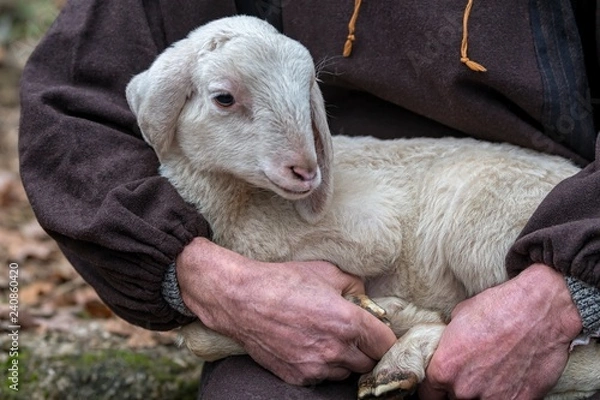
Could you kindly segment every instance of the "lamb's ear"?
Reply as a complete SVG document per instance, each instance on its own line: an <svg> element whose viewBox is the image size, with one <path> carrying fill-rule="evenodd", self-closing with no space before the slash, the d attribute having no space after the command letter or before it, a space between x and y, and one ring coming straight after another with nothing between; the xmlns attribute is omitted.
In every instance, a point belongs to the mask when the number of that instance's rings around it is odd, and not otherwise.
<svg viewBox="0 0 600 400"><path fill-rule="evenodd" d="M193 90L191 76L191 70L195 64L195 59L198 55L189 39L184 39L166 50L156 59L149 69L135 76L129 83L126 89L126 95L128 103L136 118L144 138L154 149L160 160L170 146L175 134L176 123L180 113L187 99Z"/></svg>
<svg viewBox="0 0 600 400"><path fill-rule="evenodd" d="M189 37L178 42L163 52L154 62L149 69L135 76L129 83L126 89L126 95L128 103L136 118L144 138L154 149L161 160L171 145L175 135L177 121L184 105L194 89L192 81L192 73L205 54L216 50L233 37L229 32L209 31L200 28L191 33Z"/></svg>
<svg viewBox="0 0 600 400"><path fill-rule="evenodd" d="M315 189L311 195L306 198L296 202L296 209L302 218L311 224L316 222L321 219L329 207L333 192L332 172L333 152L330 130L328 125L323 97L316 80L312 85L310 99L313 131L318 164L322 175L322 181L318 188Z"/></svg>

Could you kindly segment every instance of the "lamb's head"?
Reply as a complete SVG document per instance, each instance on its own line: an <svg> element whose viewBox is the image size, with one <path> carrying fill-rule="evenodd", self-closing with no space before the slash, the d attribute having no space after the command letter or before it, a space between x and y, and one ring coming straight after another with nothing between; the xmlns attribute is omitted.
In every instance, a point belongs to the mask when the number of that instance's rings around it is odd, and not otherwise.
<svg viewBox="0 0 600 400"><path fill-rule="evenodd" d="M268 189L287 199L295 201L297 211L308 222L316 222L327 208L331 193L331 142L322 96L316 79L313 61L307 49L299 43L279 33L265 21L253 17L237 16L214 21L195 30L186 38L176 43L157 58L150 68L134 77L127 87L127 100L136 116L144 138L154 149L163 165L183 159L190 167L200 171L220 172L232 175L260 188Z"/></svg>

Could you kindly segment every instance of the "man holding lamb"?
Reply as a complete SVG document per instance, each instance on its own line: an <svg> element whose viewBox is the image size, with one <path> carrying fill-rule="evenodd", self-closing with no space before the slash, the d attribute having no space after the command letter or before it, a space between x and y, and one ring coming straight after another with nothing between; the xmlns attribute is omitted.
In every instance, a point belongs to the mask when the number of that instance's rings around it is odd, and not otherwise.
<svg viewBox="0 0 600 400"><path fill-rule="evenodd" d="M469 136L483 140L508 143L569 158L584 169L558 185L533 214L505 258L511 280L459 304L431 362L419 394L422 399L464 398L531 399L543 397L561 374L571 347L581 341L596 340L600 333L600 184L597 105L599 68L596 41L598 6L592 2L510 0L502 3L475 2L469 6L467 39L465 2L408 1L391 3L338 1L328 2L307 1L283 2L265 9L263 2L225 1L194 1L70 0L31 58L23 75L20 149L22 178L37 218L79 272L119 316L146 329L166 330L187 324L197 318L215 330L237 339L252 357L229 358L206 367L202 390L203 398L355 398L356 373L368 372L395 341L394 333L381 321L345 300L341 295L364 293L363 282L325 262L287 262L282 265L260 263L211 243L211 226L157 173L158 159L146 144L125 99L125 88L132 76L147 68L161 52L203 23L241 12L260 14L309 49L317 63L332 132L351 136L369 133L388 140L402 132L414 136ZM464 47L488 71L473 71L465 65ZM351 20L352 50L341 56ZM270 307L276 299L282 307Z"/></svg>

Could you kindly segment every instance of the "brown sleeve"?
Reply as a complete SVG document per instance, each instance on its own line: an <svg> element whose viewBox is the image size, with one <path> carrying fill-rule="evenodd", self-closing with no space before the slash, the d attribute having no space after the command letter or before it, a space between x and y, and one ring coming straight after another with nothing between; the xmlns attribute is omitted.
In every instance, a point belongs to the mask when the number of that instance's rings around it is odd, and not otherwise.
<svg viewBox="0 0 600 400"><path fill-rule="evenodd" d="M552 266L568 276L572 276L596 287L600 287L600 143L597 138L596 145L596 159L577 175L562 182L547 196L531 218L507 256L507 266L510 274L515 275L533 263L542 263Z"/></svg>
<svg viewBox="0 0 600 400"><path fill-rule="evenodd" d="M131 322L150 329L169 329L190 320L168 306L161 294L161 284L166 268L193 237L210 235L207 224L192 207L183 201L168 182L157 175L158 163L153 151L142 139L124 96L125 87L131 77L147 67L161 50L202 23L234 12L233 2L188 1L182 2L122 0L78 0L69 3L31 57L24 71L21 90L22 108L19 148L22 178L34 211L41 224L51 235L77 270L98 292L100 296L118 315Z"/></svg>

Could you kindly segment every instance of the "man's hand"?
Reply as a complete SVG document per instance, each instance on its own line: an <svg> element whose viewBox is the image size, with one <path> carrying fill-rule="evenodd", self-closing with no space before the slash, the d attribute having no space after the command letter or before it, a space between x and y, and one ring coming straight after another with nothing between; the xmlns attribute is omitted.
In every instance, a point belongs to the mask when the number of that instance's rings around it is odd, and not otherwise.
<svg viewBox="0 0 600 400"><path fill-rule="evenodd" d="M534 399L543 397L556 383L566 365L570 343L582 329L581 320L562 276L548 266L537 264L530 267L515 278L501 285L487 290L457 306L426 372L426 379L419 389L420 398L429 400L446 399L447 394L456 399Z"/></svg>
<svg viewBox="0 0 600 400"><path fill-rule="evenodd" d="M315 383L326 379L337 380L346 378L351 372L365 373L371 370L375 364L394 343L396 339L391 329L366 311L344 299L341 295L364 294L364 286L358 278L341 272L336 266L326 262L263 263L248 259L216 245L205 239L198 238L187 246L177 260L177 275L184 302L209 328L236 339L257 362L289 383L298 384Z"/></svg>

